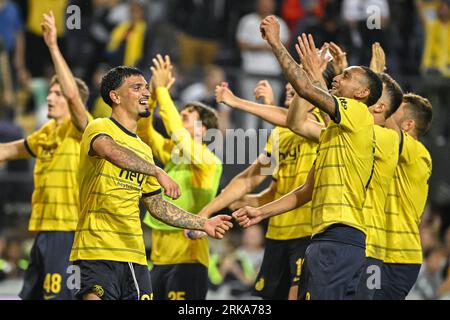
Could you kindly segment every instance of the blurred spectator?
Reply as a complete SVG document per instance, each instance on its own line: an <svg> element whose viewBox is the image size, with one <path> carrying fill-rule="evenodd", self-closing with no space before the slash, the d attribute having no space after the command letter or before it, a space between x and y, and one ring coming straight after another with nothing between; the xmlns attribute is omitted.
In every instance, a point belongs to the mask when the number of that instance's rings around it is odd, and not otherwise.
<svg viewBox="0 0 450 320"><path fill-rule="evenodd" d="M57 29L58 43L64 54L65 48L64 40L65 30L65 17L68 0L60 0L56 1L52 0L26 0L26 5L21 8L25 12L24 17L26 17L26 32L25 36L26 42L26 64L30 72L32 77L44 77L45 69L50 65L52 65L50 55L46 46L42 38L42 34L41 25L43 14L52 11L55 17Z"/></svg>
<svg viewBox="0 0 450 320"><path fill-rule="evenodd" d="M414 300L431 300L437 298L437 291L443 282L446 262L444 249L440 246L436 246L424 251L424 262L419 273L418 279L408 296L407 299Z"/></svg>
<svg viewBox="0 0 450 320"><path fill-rule="evenodd" d="M18 278L23 276L24 271L27 267L27 261L23 258L24 254L22 246L22 241L18 239L8 238L10 239L4 239L0 238L0 281L5 279Z"/></svg>
<svg viewBox="0 0 450 320"><path fill-rule="evenodd" d="M238 297L239 296L250 293L257 270L254 269L252 262L245 252L239 249L241 246L242 241L239 233L231 230L223 240L223 251L219 253L213 253L210 258L210 263L208 271L211 290L216 291L219 289L228 291L231 296L226 298Z"/></svg>
<svg viewBox="0 0 450 320"><path fill-rule="evenodd" d="M374 42L379 42L383 48L387 49L384 30L387 26L390 16L390 10L388 0L343 0L342 5L342 19L349 25L352 42L352 47L350 51L351 56L349 58L350 65L368 65L371 57L371 47ZM379 26L375 24L380 23Z"/></svg>
<svg viewBox="0 0 450 320"><path fill-rule="evenodd" d="M304 32L308 32L311 27L316 27L320 24L321 20L324 16L325 12L326 0L284 0L282 4L281 15L288 25L293 36L294 37L300 35ZM296 39L291 39L294 41Z"/></svg>
<svg viewBox="0 0 450 320"><path fill-rule="evenodd" d="M253 278L254 280L261 266L264 254L264 234L263 229L260 224L250 227L243 230L242 239L242 244L237 251L238 255L246 256L252 265L253 273Z"/></svg>
<svg viewBox="0 0 450 320"><path fill-rule="evenodd" d="M119 65L138 66L143 63L147 66L151 58L150 54L151 42L151 34L148 26L146 14L147 14L146 3L142 0L132 0L129 7L130 13L130 20L122 23L113 29L107 49L109 63L113 66Z"/></svg>
<svg viewBox="0 0 450 320"><path fill-rule="evenodd" d="M275 10L275 0L257 0L255 10L255 12L245 15L239 22L236 37L241 52L242 60L242 69L244 73L240 80L240 96L246 100L254 100L254 89L258 82L263 79L268 78L272 86L275 98L274 100L278 101L284 83L280 80L281 72L281 68L269 45L262 38L260 32L260 22L268 15L274 14ZM257 129L261 127L259 124L261 120L254 116L247 113L241 113L242 122L239 126L247 129L252 128ZM284 45L287 45L289 40L289 31L287 26L283 19L277 17L280 24L280 38ZM264 123L263 127L270 128L268 124Z"/></svg>
<svg viewBox="0 0 450 320"><path fill-rule="evenodd" d="M203 81L192 84L183 90L180 97L183 105L188 102L199 101L217 110L218 111L219 129L223 131L227 128L230 128L230 117L231 109L227 106L223 104L217 104L215 96L215 87L225 81L226 81L224 69L211 64L210 66L205 67Z"/></svg>
<svg viewBox="0 0 450 320"><path fill-rule="evenodd" d="M224 36L226 30L225 15L227 12L227 0L177 0L174 2L175 22L175 26L178 30L179 62L181 69L185 72L191 72L195 66L205 66L214 63L220 47L220 43Z"/></svg>
<svg viewBox="0 0 450 320"><path fill-rule="evenodd" d="M450 103L450 64L450 0L436 0L434 1L419 1L421 17L424 26L425 34L425 43L421 69L425 77L425 90L428 98L433 105L433 115L434 121L431 132L437 144L441 146L446 144L450 136L449 124L450 122L450 111L448 110Z"/></svg>
<svg viewBox="0 0 450 320"><path fill-rule="evenodd" d="M29 75L25 62L25 43L23 19L22 18L19 9L16 4L8 0L0 0L0 41L2 41L8 53L12 68L11 68L20 81L24 81Z"/></svg>

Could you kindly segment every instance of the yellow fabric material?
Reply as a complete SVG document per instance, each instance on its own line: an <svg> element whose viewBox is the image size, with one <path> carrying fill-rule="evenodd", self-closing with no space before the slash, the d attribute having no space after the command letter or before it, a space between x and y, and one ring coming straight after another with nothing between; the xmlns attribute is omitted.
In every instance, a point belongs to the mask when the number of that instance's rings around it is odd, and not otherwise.
<svg viewBox="0 0 450 320"><path fill-rule="evenodd" d="M422 69L438 69L445 77L450 77L450 22L445 23L436 18L432 19L425 19L425 43L422 64Z"/></svg>
<svg viewBox="0 0 450 320"><path fill-rule="evenodd" d="M208 237L206 237L196 240L187 239L184 235L184 231L165 231L154 229L152 229L152 244L151 261L156 265L180 264L183 263L200 263L208 268L209 260L209 248Z"/></svg>
<svg viewBox="0 0 450 320"><path fill-rule="evenodd" d="M399 159L394 178L391 184L386 204L387 228L387 249L385 263L422 264L422 251L419 230L419 226L426 202L428 194L428 181L431 175L432 167L432 162L430 154L421 142L404 133L403 149Z"/></svg>
<svg viewBox="0 0 450 320"><path fill-rule="evenodd" d="M177 200L167 199L169 201L189 212L196 214L207 204L212 201L217 192L222 168L221 162L204 144L194 141L189 133L184 127L177 109L173 102L167 89L162 87L156 89L156 101L150 101L150 109L154 109L156 102L160 104L160 115L163 121L165 128L171 139L166 139L153 128L152 117L140 120L138 124L138 134L144 141L150 145L155 155L165 166L166 171L180 186L182 194ZM194 241L186 238L180 230L162 224L147 214L144 222L152 227L152 243L157 245L156 250L152 250L151 260L155 264L200 263L208 267L209 254L207 237Z"/></svg>
<svg viewBox="0 0 450 320"><path fill-rule="evenodd" d="M384 260L385 256L386 238L386 215L384 210L389 187L395 172L398 163L399 153L399 137L396 131L375 125L375 129L376 143L374 172L372 180L367 192L367 196L363 211L366 221L367 232L366 245L366 256L380 260Z"/></svg>
<svg viewBox="0 0 450 320"><path fill-rule="evenodd" d="M272 178L276 181L276 189L275 200L280 198L304 183L316 157L318 144L297 135L287 128L276 127L273 131L266 146L266 152L275 157L277 166ZM303 206L283 214L270 218L266 237L275 240L287 240L310 236L312 232L311 221L311 201ZM273 146L277 146L279 152L273 152Z"/></svg>
<svg viewBox="0 0 450 320"><path fill-rule="evenodd" d="M50 120L40 129L26 138L26 145L36 158L34 173L34 191L32 197L32 211L29 223L29 231L75 231L78 219L78 185L76 179L79 161L80 145L82 134L75 126L69 117L58 126L55 120ZM89 115L89 119L93 118Z"/></svg>
<svg viewBox="0 0 450 320"><path fill-rule="evenodd" d="M134 24L133 26L131 22L125 22L121 24L114 28L111 34L111 38L107 49L110 53L118 49L124 40L125 36L129 31L126 43L123 64L129 66L135 66L141 58L143 53L145 36L147 25L145 21L141 21ZM131 31L128 30L132 27Z"/></svg>
<svg viewBox="0 0 450 320"><path fill-rule="evenodd" d="M375 146L374 135L374 120L365 104L352 99L342 98L336 98L339 117L338 122L331 120L327 128L321 132L315 169L314 184L314 189L312 201L312 218L313 236L323 232L330 226L334 224L344 224L366 232L364 217L362 210L366 195L366 186L369 181L373 167Z"/></svg>
<svg viewBox="0 0 450 320"><path fill-rule="evenodd" d="M80 197L81 211L70 259L71 261L80 260L107 260L136 263L142 265L147 265L140 218L139 201L143 194L157 193L160 187L155 177L136 173L123 170L104 159L88 155L93 138L103 134L111 137L118 144L136 153L147 161L153 163L152 149L138 137L132 135L110 119L95 119L86 129L81 144L81 152L78 179L80 187Z"/></svg>
<svg viewBox="0 0 450 320"><path fill-rule="evenodd" d="M66 21L65 18L68 1L66 0L28 0L28 15L26 24L27 30L35 34L35 35L42 36L41 24L43 20L43 14L52 11L54 15L57 29L57 36L60 37L64 35L66 26L65 25Z"/></svg>
<svg viewBox="0 0 450 320"><path fill-rule="evenodd" d="M111 107L104 102L101 96L100 96L95 99L93 107L91 112L94 119L99 118L106 118L111 116L112 111Z"/></svg>

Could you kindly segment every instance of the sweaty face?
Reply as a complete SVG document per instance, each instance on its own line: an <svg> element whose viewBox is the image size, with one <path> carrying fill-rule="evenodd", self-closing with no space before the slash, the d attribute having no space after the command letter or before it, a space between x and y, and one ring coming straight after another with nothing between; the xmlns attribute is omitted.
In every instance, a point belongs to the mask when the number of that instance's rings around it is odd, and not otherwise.
<svg viewBox="0 0 450 320"><path fill-rule="evenodd" d="M69 110L68 103L62 92L59 83L54 83L50 88L47 96L48 112L48 118L57 120L65 117L69 115Z"/></svg>
<svg viewBox="0 0 450 320"><path fill-rule="evenodd" d="M196 121L200 121L199 113L192 107L187 107L180 112L180 114L184 128L190 133L192 137L194 137L194 133L201 131L201 127L196 130L195 129Z"/></svg>
<svg viewBox="0 0 450 320"><path fill-rule="evenodd" d="M150 113L148 105L149 96L150 98L149 86L147 82L143 76L139 75L132 75L134 76L127 77L121 87L116 90L119 101L119 105L126 109L128 113L137 117L148 117Z"/></svg>
<svg viewBox="0 0 450 320"><path fill-rule="evenodd" d="M350 67L345 69L343 73L337 76L333 79L331 92L334 96L350 98L355 99L357 93L365 89L363 76L362 73L362 69L358 67Z"/></svg>

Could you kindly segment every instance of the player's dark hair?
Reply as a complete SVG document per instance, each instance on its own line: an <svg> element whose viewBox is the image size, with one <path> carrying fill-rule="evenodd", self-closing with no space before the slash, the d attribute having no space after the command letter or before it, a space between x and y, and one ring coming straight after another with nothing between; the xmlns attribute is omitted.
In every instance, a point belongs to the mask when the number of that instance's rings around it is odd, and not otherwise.
<svg viewBox="0 0 450 320"><path fill-rule="evenodd" d="M388 118L394 113L395 113L402 103L403 101L403 91L399 84L389 75L385 73L378 73L379 76L383 84L383 90L385 90L387 94L389 102L388 108L386 112L386 118Z"/></svg>
<svg viewBox="0 0 450 320"><path fill-rule="evenodd" d="M100 91L102 98L106 104L112 107L113 103L109 95L110 91L114 90L120 87L124 83L125 79L131 76L140 76L138 75L144 76L142 72L138 69L133 67L123 66L118 66L108 71L102 78Z"/></svg>
<svg viewBox="0 0 450 320"><path fill-rule="evenodd" d="M365 77L367 81L369 87L370 93L367 99L366 103L368 107L372 106L373 105L378 101L382 94L382 90L383 88L381 79L380 79L376 73L369 68L364 66L360 66L365 72Z"/></svg>
<svg viewBox="0 0 450 320"><path fill-rule="evenodd" d="M199 118L202 123L202 125L206 127L206 129L217 129L218 127L218 116L216 110L202 103L197 101L195 101L187 103L183 109L190 107L194 108L198 113L199 114Z"/></svg>
<svg viewBox="0 0 450 320"><path fill-rule="evenodd" d="M408 93L403 96L403 103L405 101L407 110L414 119L416 123L416 129L419 136L422 136L426 134L430 128L433 116L432 106L429 100L416 94L412 93Z"/></svg>

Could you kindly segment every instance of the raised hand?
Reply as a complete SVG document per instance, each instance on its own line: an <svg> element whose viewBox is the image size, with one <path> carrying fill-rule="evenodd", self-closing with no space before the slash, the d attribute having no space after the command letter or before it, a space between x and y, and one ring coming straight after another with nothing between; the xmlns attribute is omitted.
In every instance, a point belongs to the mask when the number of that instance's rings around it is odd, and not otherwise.
<svg viewBox="0 0 450 320"><path fill-rule="evenodd" d="M332 63L334 71L336 75L342 74L344 70L348 67L348 63L347 59L346 54L336 43L332 42L331 42L329 46L329 49L333 59Z"/></svg>
<svg viewBox="0 0 450 320"><path fill-rule="evenodd" d="M370 64L370 69L377 73L385 72L386 68L386 59L384 50L378 42L377 42L372 45L372 56Z"/></svg>
<svg viewBox="0 0 450 320"><path fill-rule="evenodd" d="M43 14L44 21L41 24L41 28L43 32L43 37L46 44L49 48L51 48L57 46L57 32L55 19L52 11L51 11L47 14Z"/></svg>
<svg viewBox="0 0 450 320"><path fill-rule="evenodd" d="M236 211L232 214L233 218L237 220L240 226L244 228L247 228L258 223L262 220L262 212L258 209L253 207L247 206L244 207Z"/></svg>
<svg viewBox="0 0 450 320"><path fill-rule="evenodd" d="M228 87L227 83L224 82L220 85L216 86L215 92L216 100L217 103L223 103L229 105L230 107L234 107L234 103L236 99L236 97L233 93Z"/></svg>
<svg viewBox="0 0 450 320"><path fill-rule="evenodd" d="M260 31L263 39L267 41L271 46L276 44L280 42L280 25L277 19L274 15L270 15L263 19L260 25Z"/></svg>
<svg viewBox="0 0 450 320"><path fill-rule="evenodd" d="M155 89L159 87L165 87L169 89L173 84L175 82L175 78L173 77L172 72L173 67L170 60L170 58L167 54L164 58L159 54L152 61L154 65L150 68L152 72L152 77L151 81L152 89Z"/></svg>
<svg viewBox="0 0 450 320"><path fill-rule="evenodd" d="M159 167L155 175L155 176L158 181L163 188L166 196L171 197L169 198L175 199L179 198L181 195L181 191L177 183L165 172L161 169Z"/></svg>
<svg viewBox="0 0 450 320"><path fill-rule="evenodd" d="M318 51L315 45L313 37L310 33L307 37L304 33L298 37L298 44L295 45L296 50L300 58L302 65L304 69L313 80L322 80L322 74L325 70L329 61L326 56L328 48L328 44L324 44L321 50L322 51Z"/></svg>
<svg viewBox="0 0 450 320"><path fill-rule="evenodd" d="M254 91L255 98L258 99L262 98L263 99L263 103L267 105L275 105L273 90L270 84L267 80L262 80L260 81L259 81Z"/></svg>
<svg viewBox="0 0 450 320"><path fill-rule="evenodd" d="M222 239L226 232L233 227L233 224L229 221L233 218L232 217L227 215L217 215L217 216L210 218L205 222L204 227L204 232L211 237L218 239Z"/></svg>

